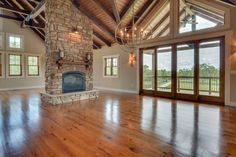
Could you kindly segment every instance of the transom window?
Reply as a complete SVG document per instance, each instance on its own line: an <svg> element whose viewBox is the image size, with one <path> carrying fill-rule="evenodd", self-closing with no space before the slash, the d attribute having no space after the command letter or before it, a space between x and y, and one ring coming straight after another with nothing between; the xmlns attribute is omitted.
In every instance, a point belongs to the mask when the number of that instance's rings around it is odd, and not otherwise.
<svg viewBox="0 0 236 157"><path fill-rule="evenodd" d="M9 50L17 50L21 51L24 50L24 36L15 34L7 33L7 44L6 48Z"/></svg>
<svg viewBox="0 0 236 157"><path fill-rule="evenodd" d="M39 76L39 57L37 56L29 56L27 57L28 69L28 76Z"/></svg>
<svg viewBox="0 0 236 157"><path fill-rule="evenodd" d="M182 1L184 0L179 0L179 33L182 33L193 32L205 29L217 27L222 26L225 24L225 15L224 11L215 8L204 6L206 5L199 5L201 4L196 1L188 0Z"/></svg>
<svg viewBox="0 0 236 157"><path fill-rule="evenodd" d="M115 57L104 57L104 76L108 76L117 77L118 75L118 58L117 56Z"/></svg>
<svg viewBox="0 0 236 157"><path fill-rule="evenodd" d="M17 54L10 54L9 57L9 76L22 76L22 56Z"/></svg>

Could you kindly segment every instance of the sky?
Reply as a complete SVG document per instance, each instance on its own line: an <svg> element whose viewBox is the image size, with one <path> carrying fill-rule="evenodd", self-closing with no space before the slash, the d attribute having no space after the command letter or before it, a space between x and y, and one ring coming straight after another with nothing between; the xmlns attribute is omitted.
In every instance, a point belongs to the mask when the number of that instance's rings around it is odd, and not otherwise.
<svg viewBox="0 0 236 157"><path fill-rule="evenodd" d="M219 68L220 66L220 53L219 48L215 47L213 48L204 48L200 49L199 56L199 63L202 64L206 63L207 64L214 66L215 68ZM178 69L182 69L184 68L191 69L193 66L194 65L193 50L186 50L184 51L178 51L177 54L177 61ZM158 69L165 69L170 70L171 66L171 53L169 52L167 53L160 53L157 60L158 62ZM143 61L144 65L149 65L147 66L152 67L152 55L148 55L144 54Z"/></svg>

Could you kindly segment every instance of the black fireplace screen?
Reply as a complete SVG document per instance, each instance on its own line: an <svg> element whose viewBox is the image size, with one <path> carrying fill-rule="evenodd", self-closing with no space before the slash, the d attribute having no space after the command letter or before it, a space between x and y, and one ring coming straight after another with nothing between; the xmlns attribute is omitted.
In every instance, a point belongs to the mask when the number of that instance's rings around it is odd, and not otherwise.
<svg viewBox="0 0 236 157"><path fill-rule="evenodd" d="M84 91L86 90L85 75L84 73L80 72L66 72L68 73L64 73L63 76L62 81L62 85L63 93L68 93L73 92Z"/></svg>

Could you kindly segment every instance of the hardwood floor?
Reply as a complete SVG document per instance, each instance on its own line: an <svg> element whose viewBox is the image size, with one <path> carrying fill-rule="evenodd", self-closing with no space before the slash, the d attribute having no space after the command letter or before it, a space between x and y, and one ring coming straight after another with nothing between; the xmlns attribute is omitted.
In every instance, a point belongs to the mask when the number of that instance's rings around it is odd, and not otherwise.
<svg viewBox="0 0 236 157"><path fill-rule="evenodd" d="M97 100L87 100L76 103L57 106L50 106L45 104L41 104L39 94L40 90L25 90L23 91L18 91L0 92L0 156L17 156L26 157L30 156L47 157L68 157L72 156L81 157L169 157L173 156L180 157L190 156L209 157L236 157L236 109L227 107L222 107L165 99L139 96L130 94L112 93L103 92Z"/></svg>

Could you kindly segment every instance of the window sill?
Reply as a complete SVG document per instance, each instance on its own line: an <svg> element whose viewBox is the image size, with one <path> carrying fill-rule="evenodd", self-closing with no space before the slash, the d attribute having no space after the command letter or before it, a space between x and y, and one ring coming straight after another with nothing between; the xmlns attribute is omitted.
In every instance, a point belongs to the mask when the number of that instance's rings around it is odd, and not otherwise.
<svg viewBox="0 0 236 157"><path fill-rule="evenodd" d="M103 76L103 78L112 78L115 79L120 77L118 76Z"/></svg>

